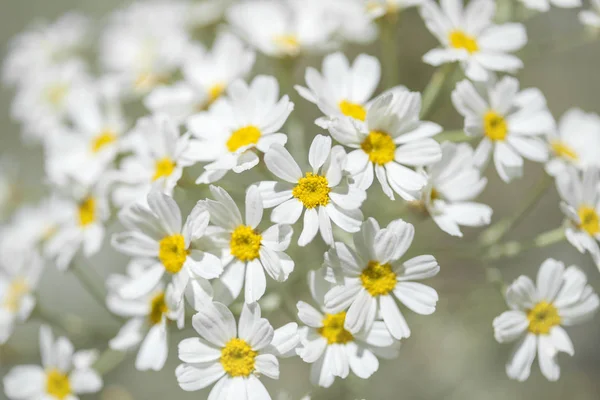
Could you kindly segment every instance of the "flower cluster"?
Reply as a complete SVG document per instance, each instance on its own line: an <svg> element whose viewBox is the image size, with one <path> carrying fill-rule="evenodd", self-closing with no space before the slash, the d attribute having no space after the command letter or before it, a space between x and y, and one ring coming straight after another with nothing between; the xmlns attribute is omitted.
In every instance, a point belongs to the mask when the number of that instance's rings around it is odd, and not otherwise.
<svg viewBox="0 0 600 400"><path fill-rule="evenodd" d="M573 107L556 122L539 88L522 88L513 74L525 64L516 54L528 41L524 23L499 21L494 0L440 0L348 0L158 1L134 3L111 14L101 29L86 17L72 12L51 23L39 25L13 39L3 67L3 82L15 90L11 117L20 123L25 144L42 147L45 197L36 204L16 204L19 185L13 159L3 158L0 183L0 344L8 341L16 326L43 312L36 289L45 266L55 265L61 273L74 272L84 283L122 325L107 341L107 352L136 352L135 369L162 371L174 345L171 334L190 325L195 332L178 344L176 380L183 391L212 388L208 399L271 399L262 378L279 379L281 358L294 357L310 365L311 383L326 388L351 374L365 380L378 371L380 360L398 358L400 343L412 336L405 312L433 315L441 292L421 282L440 273L435 244L413 245L421 229L411 216L430 220L442 231L467 243L463 231L492 224L493 209L477 197L486 189L489 160L504 185L525 176L524 159L544 165L544 182L556 182L565 224L533 241L537 248L565 239L600 267L600 116ZM537 353L541 372L550 380L559 379L557 352L575 353L564 327L590 319L600 303L581 268L548 258L539 269L536 284L522 275L504 293L510 309L492 321L497 342L520 341L505 369L510 379L526 380ZM103 369L95 351L76 352L66 338L53 339L49 326L40 328L41 366L17 366L4 377L4 392L9 399L77 399L77 395L101 391ZM397 27L399 10L416 6L424 24L441 45L425 53L422 61L438 68L423 94L400 85L381 88L382 65L377 57L361 53L350 61L343 51L350 44L384 41L384 31ZM527 248L518 242L498 243L525 211L491 226L471 248L473 263L484 265ZM102 250L111 251L106 244L129 259L118 273L90 278L91 269L83 264ZM428 120L430 108L440 94L465 121L457 130ZM523 0L523 6L538 12L556 7L578 7L579 0ZM588 27L600 27L600 7L596 0L593 10L581 11L580 18ZM320 113L314 122L299 119L299 106ZM290 321L277 329L271 324L277 311ZM299 294L295 284L307 284L307 293Z"/></svg>

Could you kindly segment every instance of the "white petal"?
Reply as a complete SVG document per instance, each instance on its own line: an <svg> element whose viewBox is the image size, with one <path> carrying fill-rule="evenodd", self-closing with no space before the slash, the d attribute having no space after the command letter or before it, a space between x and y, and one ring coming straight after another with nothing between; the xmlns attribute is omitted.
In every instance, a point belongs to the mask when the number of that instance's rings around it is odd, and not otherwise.
<svg viewBox="0 0 600 400"><path fill-rule="evenodd" d="M291 198L274 208L271 214L271 221L281 224L288 224L292 225L299 219L303 209L304 209L302 204L299 200L295 198Z"/></svg>
<svg viewBox="0 0 600 400"><path fill-rule="evenodd" d="M519 381L524 381L529 377L532 364L535 358L537 350L537 340L535 335L531 334L527 334L516 346L506 366L506 372L509 378L518 380Z"/></svg>
<svg viewBox="0 0 600 400"><path fill-rule="evenodd" d="M556 260L550 258L543 262L537 274L537 282L538 299L550 302L553 302L561 286L565 269L564 264Z"/></svg>
<svg viewBox="0 0 600 400"><path fill-rule="evenodd" d="M185 266L189 268L191 273L196 276L206 279L211 279L219 277L223 271L223 267L220 259L212 254L198 250L192 250L186 259Z"/></svg>
<svg viewBox="0 0 600 400"><path fill-rule="evenodd" d="M245 303L252 303L260 299L264 295L266 288L266 279L262 265L258 260L253 260L248 263L246 268L245 285Z"/></svg>
<svg viewBox="0 0 600 400"><path fill-rule="evenodd" d="M261 354L255 357L255 367L257 372L266 376L273 379L279 379L279 363L277 359L274 355L270 354Z"/></svg>
<svg viewBox="0 0 600 400"><path fill-rule="evenodd" d="M288 247L291 241L293 230L290 225L276 224L268 228L262 232L262 239L261 244L266 247L272 250L277 251L285 251Z"/></svg>
<svg viewBox="0 0 600 400"><path fill-rule="evenodd" d="M438 298L437 292L433 288L416 282L399 282L394 290L394 295L406 306L418 314L427 315L432 314L435 310L435 308Z"/></svg>
<svg viewBox="0 0 600 400"><path fill-rule="evenodd" d="M305 210L303 225L303 229L300 236L298 240L298 246L305 246L313 240L317 233L319 228L319 222L317 210L314 208Z"/></svg>
<svg viewBox="0 0 600 400"><path fill-rule="evenodd" d="M221 351L202 339L197 337L182 340L178 346L178 354L181 361L188 363L201 363L214 361L219 359L221 355Z"/></svg>
<svg viewBox="0 0 600 400"><path fill-rule="evenodd" d="M166 232L171 235L176 234L181 232L182 224L182 220L181 213L177 204L172 198L157 190L152 190L148 195L148 204L153 213L157 214L158 221Z"/></svg>
<svg viewBox="0 0 600 400"><path fill-rule="evenodd" d="M556 381L560 376L560 368L556 362L556 356L557 352L549 335L538 335L538 361L542 374L550 381Z"/></svg>
<svg viewBox="0 0 600 400"><path fill-rule="evenodd" d="M188 391L196 391L211 385L224 375L225 373L221 364L217 362L218 363L207 364L181 364L176 368L175 373L178 383L183 390ZM227 377L223 379L227 380Z"/></svg>
<svg viewBox="0 0 600 400"><path fill-rule="evenodd" d="M45 392L46 386L46 375L42 367L35 365L25 365L12 368L3 378L4 390L7 397L13 399L34 399L41 395Z"/></svg>
<svg viewBox="0 0 600 400"><path fill-rule="evenodd" d="M146 337L142 343L138 352L135 364L136 369L142 371L152 369L150 370L158 371L162 369L167 358L168 352L168 348L166 326L162 324L155 324L149 331Z"/></svg>
<svg viewBox="0 0 600 400"><path fill-rule="evenodd" d="M250 226L253 230L258 226L262 219L263 211L262 199L260 193L260 191L257 186L253 185L248 188L246 195L245 213L246 219L246 224Z"/></svg>
<svg viewBox="0 0 600 400"><path fill-rule="evenodd" d="M370 329L374 321L377 307L377 301L365 289L361 289L360 291L350 306L347 312L344 327L349 331L354 334L365 328L366 329Z"/></svg>
<svg viewBox="0 0 600 400"><path fill-rule="evenodd" d="M318 328L323 326L323 314L310 305L300 300L296 305L298 310L298 318L306 325L314 328Z"/></svg>
<svg viewBox="0 0 600 400"><path fill-rule="evenodd" d="M103 382L101 376L94 370L90 368L84 369L77 369L72 372L69 376L69 382L74 393L81 394L94 393L98 392L102 388Z"/></svg>
<svg viewBox="0 0 600 400"><path fill-rule="evenodd" d="M502 343L514 341L524 334L530 324L524 312L518 311L506 311L494 319L493 324L495 338L498 342Z"/></svg>
<svg viewBox="0 0 600 400"><path fill-rule="evenodd" d="M325 306L333 313L337 313L346 310L352 303L362 289L363 288L357 285L352 287L340 286L336 286L331 289L325 296Z"/></svg>
<svg viewBox="0 0 600 400"><path fill-rule="evenodd" d="M439 265L434 257L430 255L420 255L408 260L402 264L403 270L398 278L399 281L417 280L429 278L437 275L440 269Z"/></svg>
<svg viewBox="0 0 600 400"><path fill-rule="evenodd" d="M138 298L148 293L157 286L165 272L164 267L159 262L146 269L143 273L121 286L118 291L119 295L125 299L133 299Z"/></svg>
<svg viewBox="0 0 600 400"><path fill-rule="evenodd" d="M554 347L559 351L564 352L572 356L574 355L574 347L572 342L570 338L564 329L560 326L554 326L550 331L550 337L552 341Z"/></svg>
<svg viewBox="0 0 600 400"><path fill-rule="evenodd" d="M349 359L350 367L354 373L359 377L363 379L367 379L374 373L378 370L379 363L376 357L372 352L367 349L359 349L354 342L353 345L349 347L348 355Z"/></svg>
<svg viewBox="0 0 600 400"><path fill-rule="evenodd" d="M200 309L197 314L192 317L192 325L199 335L213 344L219 347L223 347L230 339L236 337L237 330L235 320L230 310L222 304L215 302Z"/></svg>
<svg viewBox="0 0 600 400"><path fill-rule="evenodd" d="M298 332L298 326L295 322L291 322L275 330L273 337L267 351L279 357L289 357L295 355L295 350L300 343L300 336Z"/></svg>
<svg viewBox="0 0 600 400"><path fill-rule="evenodd" d="M269 170L275 175L281 179L294 184L302 177L302 172L296 162L287 150L282 146L274 143L264 157L264 160Z"/></svg>
<svg viewBox="0 0 600 400"><path fill-rule="evenodd" d="M389 295L383 295L379 297L382 316L386 326L393 337L399 340L401 339L410 337L411 332L406 321L400 311L393 297Z"/></svg>
<svg viewBox="0 0 600 400"><path fill-rule="evenodd" d="M332 145L331 137L322 135L317 135L313 140L310 147L309 152L309 164L313 169L313 173L317 173L318 169L324 164L331 150L331 143Z"/></svg>

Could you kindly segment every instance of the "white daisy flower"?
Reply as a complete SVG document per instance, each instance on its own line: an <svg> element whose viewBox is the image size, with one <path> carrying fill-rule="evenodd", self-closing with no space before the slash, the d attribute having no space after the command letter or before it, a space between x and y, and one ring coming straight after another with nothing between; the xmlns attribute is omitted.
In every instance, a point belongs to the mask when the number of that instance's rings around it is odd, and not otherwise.
<svg viewBox="0 0 600 400"><path fill-rule="evenodd" d="M3 71L3 81L7 84L24 84L38 73L43 73L45 69L59 66L76 60L81 61L81 53L88 41L89 21L84 15L74 12L69 12L62 16L52 23L38 23L28 30L12 39L9 44L9 49L4 62Z"/></svg>
<svg viewBox="0 0 600 400"><path fill-rule="evenodd" d="M456 109L464 118L464 130L468 135L483 137L475 152L475 164L482 167L486 164L492 152L496 170L503 181L508 182L523 175L523 158L544 163L548 157L548 147L539 136L551 131L554 126L554 120L547 108L544 96L538 89L531 88L519 91L519 82L513 77L505 77L496 83L476 88L470 81L464 80L458 83L452 94L452 101Z"/></svg>
<svg viewBox="0 0 600 400"><path fill-rule="evenodd" d="M395 339L409 338L411 332L396 303L395 297L408 308L421 315L428 315L434 313L438 297L437 291L428 286L412 281L428 278L436 275L440 268L434 257L430 255L422 255L403 262L400 260L412 242L414 235L414 226L400 219L393 221L385 228L381 229L376 220L370 218L363 223L360 231L353 235L354 249L338 241L326 255L324 266L331 269L333 275L342 275L336 279L340 282L325 294L325 305L330 313L336 314L346 310L344 328L354 335L364 329L368 331L373 327L377 316L381 315L386 327Z"/></svg>
<svg viewBox="0 0 600 400"><path fill-rule="evenodd" d="M421 5L425 0L360 0L365 4L366 10L368 14L371 18L378 18L382 17L386 15L391 15L399 13L399 12L408 8Z"/></svg>
<svg viewBox="0 0 600 400"><path fill-rule="evenodd" d="M120 252L138 258L143 270L136 278L122 285L118 291L119 296L128 299L134 299L150 292L167 272L171 275L175 292L180 299L192 278L212 279L221 275L223 268L219 258L197 248L197 241L204 235L209 222L209 213L201 206L195 206L183 225L181 212L176 202L170 197L156 190L151 190L147 197L148 208L143 204L134 204L122 210L119 214L119 219L128 231L113 235L111 243Z"/></svg>
<svg viewBox="0 0 600 400"><path fill-rule="evenodd" d="M562 326L571 326L582 322L590 318L599 306L599 299L587 282L585 274L576 266L565 267L563 263L553 259L547 259L541 266L538 272L536 285L529 277L521 276L510 285L506 292L506 300L510 309L493 320L494 334L497 341L503 343L519 340L506 367L507 377L523 382L529 377L532 364L537 354L539 365L542 373L549 381L557 381L560 375L560 368L556 361L557 354L561 351L572 356L574 351L572 342Z"/></svg>
<svg viewBox="0 0 600 400"><path fill-rule="evenodd" d="M442 159L438 162L425 168L428 183L421 195L421 200L425 206L427 211L434 221L442 230L451 235L462 237L460 225L477 227L490 224L493 210L487 205L471 201L481 193L487 184L487 179L481 176L480 170L474 163L473 149L467 143L457 144L445 141L442 145Z"/></svg>
<svg viewBox="0 0 600 400"><path fill-rule="evenodd" d="M294 87L302 97L318 106L325 117L318 118L315 122L318 126L327 129L333 118L345 116L361 121L365 121L370 100L380 81L381 71L379 60L375 57L363 54L358 55L350 67L348 60L341 51L325 56L322 66L322 74L312 67L306 68L305 79L307 88L298 85Z"/></svg>
<svg viewBox="0 0 600 400"><path fill-rule="evenodd" d="M582 6L582 0L520 0L526 8L538 11L543 12L549 11L551 5L556 7L563 8L574 8Z"/></svg>
<svg viewBox="0 0 600 400"><path fill-rule="evenodd" d="M559 175L572 165L579 170L584 170L589 167L600 167L600 117L594 113L588 113L576 108L572 108L565 113L561 118L558 125L558 129L549 131L547 135L547 140L550 147L551 158L546 165L546 170L550 175L555 176Z"/></svg>
<svg viewBox="0 0 600 400"><path fill-rule="evenodd" d="M578 16L581 23L595 30L600 29L600 0L590 0L591 4L591 8L587 10L580 11Z"/></svg>
<svg viewBox="0 0 600 400"><path fill-rule="evenodd" d="M28 319L36 304L36 300L34 293L37 287L40 276L43 270L44 265L43 261L38 252L33 250L16 257L10 253L0 253L0 344L4 344L10 337L14 329L15 324L24 322Z"/></svg>
<svg viewBox="0 0 600 400"><path fill-rule="evenodd" d="M227 18L233 29L238 35L264 54L275 57L297 56L302 52L320 51L327 47L331 44L330 40L338 25L337 21L331 18L320 0L290 0L286 1L270 0L257 0L259 1L235 3L227 11Z"/></svg>
<svg viewBox="0 0 600 400"><path fill-rule="evenodd" d="M365 13L365 0L331 0L324 2L319 2L315 0L313 2L318 4L325 9L325 11L329 18L336 20L337 26L331 44L332 46L339 47L345 42L364 44L370 43L377 39L378 31L372 17Z"/></svg>
<svg viewBox="0 0 600 400"><path fill-rule="evenodd" d="M579 174L574 168L570 168L557 177L556 182L558 191L562 199L561 209L567 218L567 225L565 231L566 237L570 243L582 253L588 251L600 270L600 173L598 168L590 167Z"/></svg>
<svg viewBox="0 0 600 400"><path fill-rule="evenodd" d="M492 0L481 0L471 1L464 9L462 0L441 0L440 6L432 0L426 0L421 7L421 15L430 31L438 38L443 47L428 51L423 57L423 61L434 66L459 61L469 79L480 81L489 80L491 71L502 72L514 72L523 66L522 60L509 53L520 49L527 43L527 37L524 25L517 23L509 23L495 26L492 22L496 9L496 2Z"/></svg>
<svg viewBox="0 0 600 400"><path fill-rule="evenodd" d="M169 86L160 86L154 89L145 99L144 103L153 113L164 113L177 120L183 120L189 116L207 108L225 92L230 83L239 78L244 78L249 72L254 64L255 54L252 50L247 49L237 37L228 32L221 32L217 37L210 52L199 49L190 53L183 65L182 70L184 80Z"/></svg>
<svg viewBox="0 0 600 400"><path fill-rule="evenodd" d="M211 186L210 190L216 200L204 200L204 205L210 213L211 221L215 226L210 233L209 238L221 251L221 259L224 266L224 273L215 285L215 289L218 293L217 298L228 304L237 298L243 287L245 288L244 296L246 304L258 301L264 295L266 288L265 271L274 280L280 282L285 281L294 268L294 261L284 252L289 246L293 231L290 225L273 225L263 231L256 229L262 220L263 212L262 199L258 188L253 185L247 190L245 204L245 218L242 219L240 211L231 196L222 188Z"/></svg>
<svg viewBox="0 0 600 400"><path fill-rule="evenodd" d="M271 214L271 221L280 224L294 224L300 217L304 209L303 229L298 240L299 246L304 246L311 242L319 231L326 244L333 244L332 222L347 232L355 232L359 230L363 217L360 207L366 198L366 192L349 183L343 171L346 163L346 154L340 146L331 147L331 138L321 135L317 135L310 146L308 158L312 171L304 174L289 152L282 145L274 144L264 158L268 170L285 182L265 181L259 183L264 207L268 208L275 207Z"/></svg>
<svg viewBox="0 0 600 400"><path fill-rule="evenodd" d="M120 164L120 169L114 173L111 177L115 185L112 195L113 202L120 208L135 202L144 201L151 188L157 188L170 195L182 175L183 168L197 163L198 143L187 134L180 136L178 128L174 121L164 115L154 115L138 119L134 129L128 136L128 145L131 149L133 154L123 159Z"/></svg>
<svg viewBox="0 0 600 400"><path fill-rule="evenodd" d="M186 391L198 391L216 382L209 395L210 400L242 399L249 398L260 400L272 399L259 379L264 376L274 379L279 379L279 364L278 357L291 356L299 341L296 323L288 323L275 331L268 320L261 317L261 311L257 302L251 305L244 303L237 327L233 314L225 305L215 302L200 309L192 319L192 325L201 337L185 339L179 345L179 359L185 363L178 366L175 372L180 387Z"/></svg>
<svg viewBox="0 0 600 400"><path fill-rule="evenodd" d="M249 85L241 80L234 81L228 88L228 98L214 103L210 110L190 117L187 124L191 134L200 139L200 143L194 155L202 161L213 161L204 167L205 171L195 183L210 183L219 180L230 170L239 173L258 165L259 158L254 149L265 153L273 143L284 145L287 141L287 135L278 132L294 108L287 95L279 98L279 86L275 77L259 75Z"/></svg>
<svg viewBox="0 0 600 400"><path fill-rule="evenodd" d="M42 362L42 366L32 365L15 366L4 378L4 391L7 397L12 400L40 399L49 400L79 400L78 395L82 395L99 392L103 384L101 376L91 367L97 359L97 350L83 350L74 353L73 345L66 337L60 337L55 340L49 327L43 325L40 329L40 350Z"/></svg>
<svg viewBox="0 0 600 400"><path fill-rule="evenodd" d="M354 335L344 328L346 312L332 313L327 310L323 303L325 294L331 286L316 272L312 270L309 274L309 285L312 297L319 305L319 310L300 300L297 304L299 319L308 326L300 328L301 346L295 352L306 362L311 364L310 378L312 383L326 388L332 385L336 376L345 379L351 370L358 378L367 379L378 370L379 364L378 357L391 358L397 357L400 343L394 340L382 321L375 321L369 331L360 332Z"/></svg>
<svg viewBox="0 0 600 400"><path fill-rule="evenodd" d="M346 146L356 149L349 153L347 167L359 188L366 190L371 186L375 174L385 194L394 200L394 192L406 200L415 200L414 193L421 190L427 183L426 177L408 167L418 167L437 162L441 157L440 145L432 137L443 130L440 126L431 122L419 121L419 114L421 106L421 97L419 93L408 91L402 88L396 88L380 95L373 100L367 111L364 124L347 117L334 119L329 127L330 134L339 142Z"/></svg>

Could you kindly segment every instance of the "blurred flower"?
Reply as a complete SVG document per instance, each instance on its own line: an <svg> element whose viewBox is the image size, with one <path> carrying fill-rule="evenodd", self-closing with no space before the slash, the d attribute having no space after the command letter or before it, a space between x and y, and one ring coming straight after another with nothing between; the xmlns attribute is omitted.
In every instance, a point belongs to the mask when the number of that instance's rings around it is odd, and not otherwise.
<svg viewBox="0 0 600 400"><path fill-rule="evenodd" d="M524 4L526 8L542 12L545 12L549 10L551 5L562 8L572 8L581 7L582 3L581 0L519 0Z"/></svg>
<svg viewBox="0 0 600 400"><path fill-rule="evenodd" d="M463 10L463 0L443 0L440 7L437 3L431 0L425 0L421 8L421 14L428 28L438 39L443 47L431 50L423 56L423 61L431 65L435 66L458 61L464 69L467 77L473 80L480 81L488 80L490 76L490 71L507 72L514 72L523 66L522 60L509 53L520 49L527 43L527 37L524 25L517 23L509 23L495 26L492 22L496 9L496 2L492 0L475 0L469 3Z"/></svg>
<svg viewBox="0 0 600 400"><path fill-rule="evenodd" d="M562 351L572 356L574 352L573 345L562 325L568 326L577 324L591 317L598 307L600 301L591 286L587 285L585 274L576 266L565 268L563 263L553 259L547 259L540 267L537 277L537 288L529 277L521 276L510 285L506 292L506 300L511 310L503 313L493 321L495 339L501 343L519 341L506 367L506 372L509 378L524 381L529 377L531 366L537 354L539 365L542 373L548 380L555 381L559 378L560 369L556 361L556 355Z"/></svg>
<svg viewBox="0 0 600 400"><path fill-rule="evenodd" d="M425 1L423 0L360 0L365 4L367 12L371 18L378 18L382 17L386 15L392 15L396 14L405 9L410 7L419 6Z"/></svg>
<svg viewBox="0 0 600 400"><path fill-rule="evenodd" d="M591 8L587 10L579 11L579 19L581 23L593 29L600 29L600 0L591 0Z"/></svg>

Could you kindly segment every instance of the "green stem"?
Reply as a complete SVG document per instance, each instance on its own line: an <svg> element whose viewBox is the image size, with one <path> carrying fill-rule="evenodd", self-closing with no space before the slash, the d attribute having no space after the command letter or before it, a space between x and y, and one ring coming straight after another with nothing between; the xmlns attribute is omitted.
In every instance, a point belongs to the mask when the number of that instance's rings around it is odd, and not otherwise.
<svg viewBox="0 0 600 400"><path fill-rule="evenodd" d="M536 248L543 248L565 240L565 234L564 227L560 227L540 234L532 240L528 242L515 241L511 241L504 243L491 246L483 257L484 260L491 261L506 258L514 257L529 249Z"/></svg>
<svg viewBox="0 0 600 400"><path fill-rule="evenodd" d="M84 270L81 263L73 263L70 270L98 303L104 307L106 299L106 292L103 284L103 280L98 276L91 277L92 271L91 269Z"/></svg>
<svg viewBox="0 0 600 400"><path fill-rule="evenodd" d="M106 349L99 357L95 363L93 367L100 375L105 375L109 372L115 368L125 359L126 353L110 349Z"/></svg>
<svg viewBox="0 0 600 400"><path fill-rule="evenodd" d="M457 63L452 63L450 64L446 64L440 67L435 71L426 87L423 91L421 111L420 119L425 119L429 113L431 109L441 92L445 82L457 66Z"/></svg>
<svg viewBox="0 0 600 400"><path fill-rule="evenodd" d="M399 71L397 48L399 42L396 40L397 26L397 17L395 18L383 18L380 20L381 42L381 55L383 74L383 84L386 89L390 88L396 85Z"/></svg>

